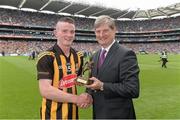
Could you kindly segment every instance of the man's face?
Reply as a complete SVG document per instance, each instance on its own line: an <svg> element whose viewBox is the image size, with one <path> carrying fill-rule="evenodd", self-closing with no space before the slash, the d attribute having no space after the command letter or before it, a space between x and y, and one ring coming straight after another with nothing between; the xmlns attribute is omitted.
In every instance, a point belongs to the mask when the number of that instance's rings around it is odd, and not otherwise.
<svg viewBox="0 0 180 120"><path fill-rule="evenodd" d="M72 43L75 37L75 25L67 22L59 22L56 26L56 28L54 32L55 36L57 39L59 44L63 46L71 46Z"/></svg>
<svg viewBox="0 0 180 120"><path fill-rule="evenodd" d="M106 48L107 47L112 43L115 38L116 29L111 29L107 24L103 24L101 25L95 29L96 38L99 44L104 47Z"/></svg>

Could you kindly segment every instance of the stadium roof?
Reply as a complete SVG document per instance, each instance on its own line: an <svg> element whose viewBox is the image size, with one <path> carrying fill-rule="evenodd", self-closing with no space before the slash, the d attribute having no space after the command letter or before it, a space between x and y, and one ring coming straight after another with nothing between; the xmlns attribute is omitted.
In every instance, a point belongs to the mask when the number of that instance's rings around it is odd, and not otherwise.
<svg viewBox="0 0 180 120"><path fill-rule="evenodd" d="M84 3L78 3L62 0L0 0L0 5L10 6L14 7L18 9L28 8L33 9L39 11L49 11L62 14L63 13L67 13L71 15L82 15L88 17L96 17L100 15L108 15L114 18L115 19L120 19L124 18L131 19L140 19L138 18L148 19L155 18L160 16L169 17L173 15L178 14L180 15L180 3L178 3L171 5L154 9L144 10L139 9L134 11L128 9L122 10L115 8L109 8L101 6L92 5Z"/></svg>

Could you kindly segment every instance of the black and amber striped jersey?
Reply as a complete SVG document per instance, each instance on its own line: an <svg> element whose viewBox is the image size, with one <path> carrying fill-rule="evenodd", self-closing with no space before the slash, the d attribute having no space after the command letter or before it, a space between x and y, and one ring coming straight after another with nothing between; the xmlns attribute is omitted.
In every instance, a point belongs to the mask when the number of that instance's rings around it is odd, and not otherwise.
<svg viewBox="0 0 180 120"><path fill-rule="evenodd" d="M42 53L38 56L37 67L37 79L39 80L44 79L48 79L52 80L52 86L57 88L65 92L73 94L77 94L77 91L76 86L74 82L74 78L76 78L80 74L82 70L82 66L83 62L82 53L78 52L71 48L69 57L66 57L59 46L56 43L54 46L47 51ZM78 109L76 105L72 103L63 103L54 101L44 98L43 98L42 102L42 106L40 111L42 120L43 119L78 119Z"/></svg>

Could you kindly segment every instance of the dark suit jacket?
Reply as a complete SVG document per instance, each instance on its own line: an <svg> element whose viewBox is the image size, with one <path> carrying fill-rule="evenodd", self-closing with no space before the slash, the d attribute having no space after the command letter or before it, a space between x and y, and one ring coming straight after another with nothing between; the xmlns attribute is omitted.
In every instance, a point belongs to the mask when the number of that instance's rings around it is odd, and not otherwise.
<svg viewBox="0 0 180 120"><path fill-rule="evenodd" d="M93 58L94 64L94 66L92 70L92 76L93 76L104 82L104 89L103 91L97 90L99 91L93 91L89 90L89 91L93 98L93 118L96 119L102 118L105 119L121 118L128 119L132 119L136 118L132 100L132 98L137 98L139 95L139 80L138 76L139 72L139 69L136 56L134 52L120 45L116 42L115 42L110 49L101 68L97 68L99 56L100 54L100 50L96 53L95 54Z"/></svg>

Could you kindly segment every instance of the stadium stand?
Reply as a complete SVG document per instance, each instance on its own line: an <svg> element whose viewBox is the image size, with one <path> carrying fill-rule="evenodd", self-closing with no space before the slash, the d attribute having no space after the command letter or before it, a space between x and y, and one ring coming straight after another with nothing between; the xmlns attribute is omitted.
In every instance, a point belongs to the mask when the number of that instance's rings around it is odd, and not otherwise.
<svg viewBox="0 0 180 120"><path fill-rule="evenodd" d="M53 33L54 26L56 22L62 15L51 14L47 14L38 12L29 12L25 11L15 10L0 8L0 47L1 45L0 51L4 51L7 54L12 54L16 53L17 54L26 55L30 53L34 50L39 52L44 50L50 47L54 44L55 40ZM161 19L156 19L132 21L116 21L118 27L118 31L116 36L116 40L120 43L125 45L132 49L137 53L142 50L144 50L148 53L157 53L163 49L167 49L170 53L180 53L180 16L176 16L178 17L173 17ZM76 33L76 38L75 42L73 46L78 50L94 52L93 51L99 48L98 44L96 42L95 35L93 31L93 25L94 19L86 18L72 17L75 19L77 28Z"/></svg>

